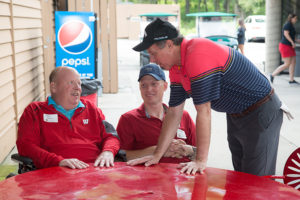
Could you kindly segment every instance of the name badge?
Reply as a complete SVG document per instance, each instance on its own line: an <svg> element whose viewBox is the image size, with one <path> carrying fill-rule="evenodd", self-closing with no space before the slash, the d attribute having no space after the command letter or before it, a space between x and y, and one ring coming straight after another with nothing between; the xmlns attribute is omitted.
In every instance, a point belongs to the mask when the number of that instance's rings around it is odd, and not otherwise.
<svg viewBox="0 0 300 200"><path fill-rule="evenodd" d="M185 132L186 131L184 131L180 129L178 129L177 132L177 138L186 139L187 139Z"/></svg>
<svg viewBox="0 0 300 200"><path fill-rule="evenodd" d="M56 114L43 114L43 118L45 122L56 123L58 123L58 115Z"/></svg>

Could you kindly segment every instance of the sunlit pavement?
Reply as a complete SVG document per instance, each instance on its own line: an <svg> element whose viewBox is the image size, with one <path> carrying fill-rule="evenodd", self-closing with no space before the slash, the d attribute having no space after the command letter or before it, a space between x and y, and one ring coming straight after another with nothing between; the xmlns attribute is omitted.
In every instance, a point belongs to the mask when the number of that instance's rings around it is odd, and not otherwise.
<svg viewBox="0 0 300 200"><path fill-rule="evenodd" d="M265 70L264 62L265 60L265 43L259 42L246 42L244 46L244 48L245 56L250 60L257 66L260 71L264 72Z"/></svg>

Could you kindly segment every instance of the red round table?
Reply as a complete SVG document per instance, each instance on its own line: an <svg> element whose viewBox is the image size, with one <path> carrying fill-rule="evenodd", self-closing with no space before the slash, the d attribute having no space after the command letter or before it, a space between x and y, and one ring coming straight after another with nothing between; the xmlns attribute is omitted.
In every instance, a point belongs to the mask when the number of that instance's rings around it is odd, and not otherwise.
<svg viewBox="0 0 300 200"><path fill-rule="evenodd" d="M219 199L245 199L249 200L272 199L300 199L300 192L291 187L269 179L244 173L227 170L212 168L207 168L204 175L198 174L195 176L180 174L176 164L161 164L149 167L139 166L127 166L126 163L115 163L114 168L101 168L90 166L89 168L80 170L61 167L54 167L30 172L19 175L0 182L0 200L41 199L57 200L86 199L92 200L101 199L149 199L153 200L164 199L169 200L180 199L184 200Z"/></svg>

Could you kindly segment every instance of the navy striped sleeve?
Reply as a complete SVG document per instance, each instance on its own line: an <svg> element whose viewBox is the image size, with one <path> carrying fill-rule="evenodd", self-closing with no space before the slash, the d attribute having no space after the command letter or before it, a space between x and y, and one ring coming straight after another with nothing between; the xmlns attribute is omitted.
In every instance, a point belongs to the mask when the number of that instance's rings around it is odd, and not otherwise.
<svg viewBox="0 0 300 200"><path fill-rule="evenodd" d="M197 105L212 101L220 98L221 78L221 73L217 71L215 72L210 74L204 78L199 79L192 81L191 82L192 97L193 99L194 104Z"/></svg>
<svg viewBox="0 0 300 200"><path fill-rule="evenodd" d="M170 107L174 107L179 105L183 103L186 99L190 97L190 95L186 92L181 84L175 83L171 83L170 89L171 89L170 95L169 106Z"/></svg>

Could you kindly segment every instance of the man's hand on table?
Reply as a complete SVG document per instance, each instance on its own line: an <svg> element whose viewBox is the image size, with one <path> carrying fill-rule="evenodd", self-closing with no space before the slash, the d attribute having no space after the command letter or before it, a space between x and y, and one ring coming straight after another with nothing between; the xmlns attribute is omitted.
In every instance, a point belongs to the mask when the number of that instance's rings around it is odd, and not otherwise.
<svg viewBox="0 0 300 200"><path fill-rule="evenodd" d="M128 161L127 164L132 166L145 163L145 166L149 166L155 164L157 164L159 162L160 158L157 156L153 155L149 155L147 156L146 156L139 158Z"/></svg>
<svg viewBox="0 0 300 200"><path fill-rule="evenodd" d="M195 175L197 171L199 171L201 175L202 174L204 173L204 169L206 168L206 162L204 161L195 160L190 162L185 163L181 163L179 164L179 168L181 168L181 171L179 172L184 173L190 175L190 174Z"/></svg>
<svg viewBox="0 0 300 200"><path fill-rule="evenodd" d="M103 151L97 158L95 161L94 166L97 167L95 166L106 167L110 167L114 166L114 156L112 152L110 151Z"/></svg>
<svg viewBox="0 0 300 200"><path fill-rule="evenodd" d="M73 159L66 159L62 160L59 162L59 166L64 167L68 167L72 169L84 169L90 166L86 163L75 158L71 158Z"/></svg>

